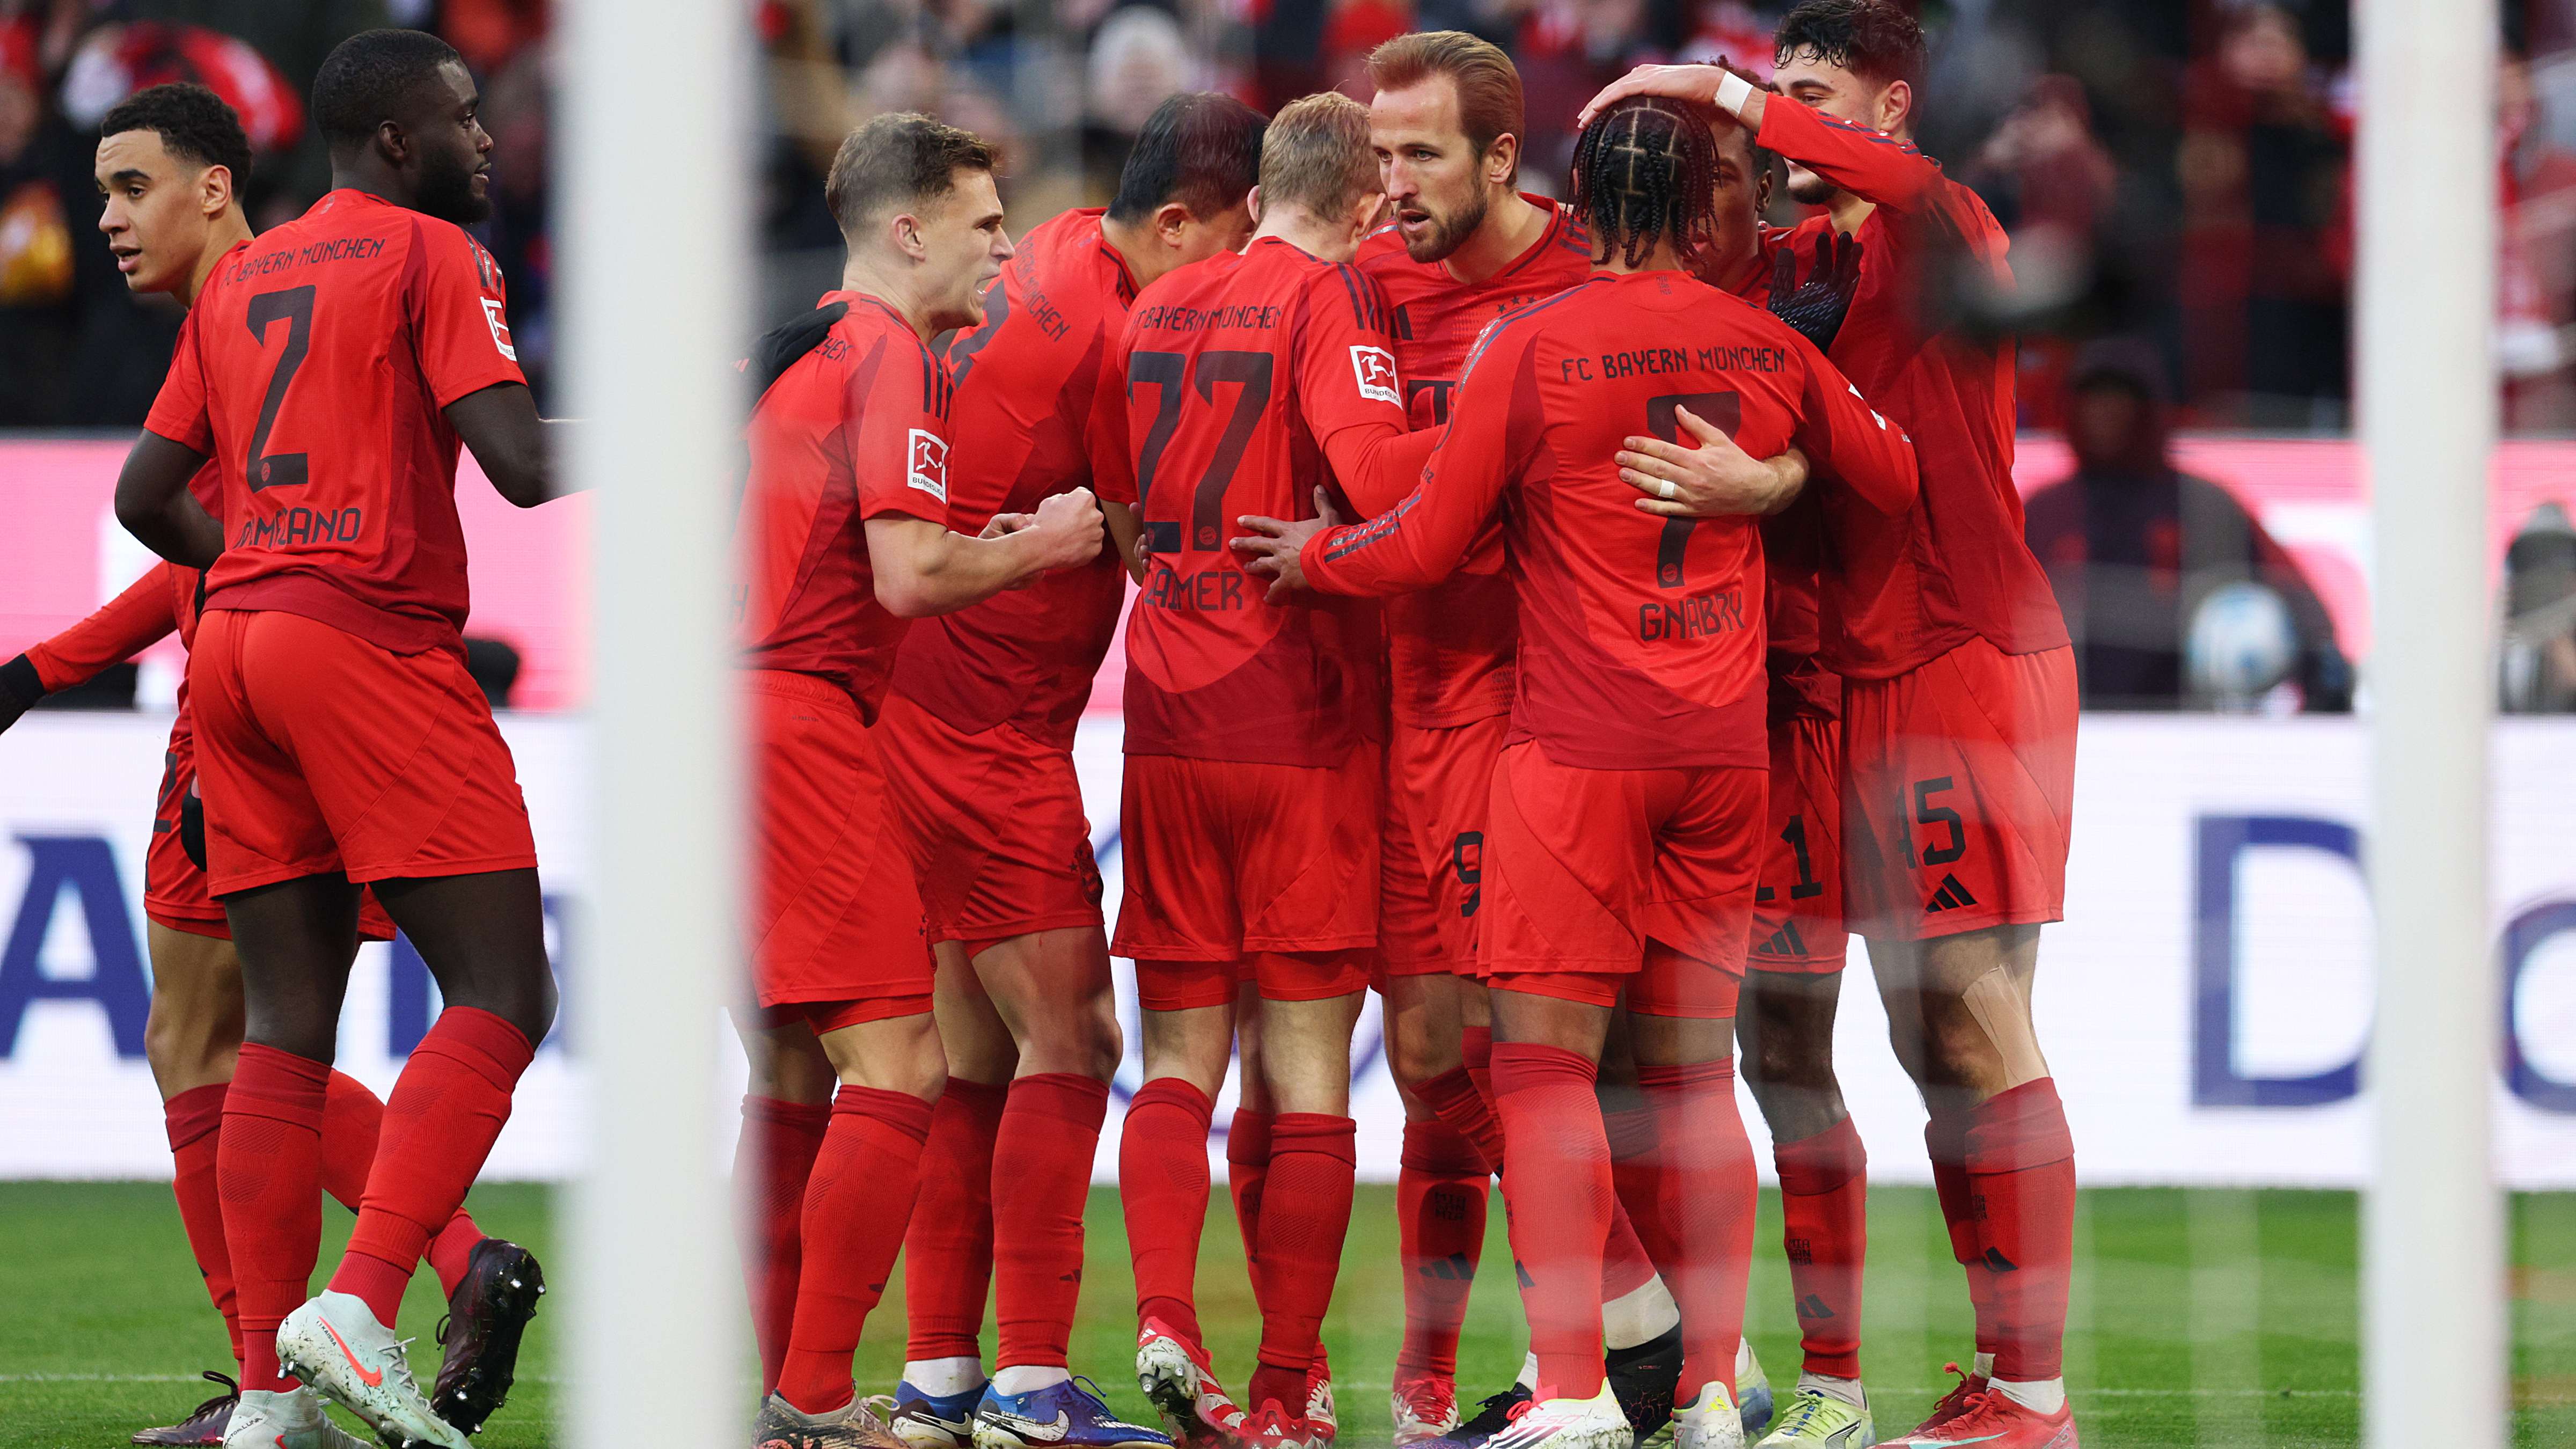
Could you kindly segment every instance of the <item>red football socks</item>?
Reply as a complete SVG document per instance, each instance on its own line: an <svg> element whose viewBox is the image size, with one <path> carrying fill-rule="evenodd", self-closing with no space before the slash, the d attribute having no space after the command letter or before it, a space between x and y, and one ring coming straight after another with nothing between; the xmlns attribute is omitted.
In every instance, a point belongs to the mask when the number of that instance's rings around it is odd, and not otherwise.
<svg viewBox="0 0 2576 1449"><path fill-rule="evenodd" d="M921 1158L919 1191L903 1253L908 1323L907 1359L916 1361L954 1357L980 1357L980 1336L993 1265L994 1237L993 1175L997 1138L1003 1119L1009 1084L988 1084L951 1076L930 1117L929 1140Z"/></svg>
<svg viewBox="0 0 2576 1449"><path fill-rule="evenodd" d="M329 1078L321 1138L322 1190L353 1212L360 1209L380 1138L384 1107L380 1099L362 1083L334 1069Z"/></svg>
<svg viewBox="0 0 2576 1449"><path fill-rule="evenodd" d="M217 1157L217 1177L243 1350L242 1388L274 1392L291 1385L279 1372L274 1341L281 1320L306 1301L320 1237L320 1134L330 1071L329 1065L254 1043L243 1045L225 1101Z"/></svg>
<svg viewBox="0 0 2576 1449"><path fill-rule="evenodd" d="M469 1268L472 1249L486 1236L470 1216L461 1208L432 1239L424 1256L441 1285L442 1296L452 1297Z"/></svg>
<svg viewBox="0 0 2576 1449"><path fill-rule="evenodd" d="M1684 1361L1675 1401L1689 1403L1712 1380L1731 1386L1746 1301L1758 1190L1757 1168L1735 1102L1735 1074L1731 1059L1683 1065L1640 1065L1638 1079L1654 1118L1661 1179L1655 1203L1678 1258L1666 1280L1681 1314Z"/></svg>
<svg viewBox="0 0 2576 1449"><path fill-rule="evenodd" d="M748 1094L742 1100L743 1128L736 1147L735 1180L748 1220L741 1242L743 1269L757 1348L761 1359L763 1394L775 1390L791 1329L802 1258L801 1215L808 1182L832 1115L829 1105L799 1103Z"/></svg>
<svg viewBox="0 0 2576 1449"><path fill-rule="evenodd" d="M1147 1082L1132 1098L1122 1126L1120 1150L1120 1195L1133 1264L1140 1319L1158 1318L1194 1344L1203 1342L1195 1311L1194 1276L1210 1189L1207 1150L1213 1107L1206 1094L1180 1078L1163 1077Z"/></svg>
<svg viewBox="0 0 2576 1449"><path fill-rule="evenodd" d="M1463 1068L1490 1110L1495 1106L1495 1091L1491 1077L1491 1062L1494 1045L1491 1027L1468 1026L1462 1029ZM1490 1159L1499 1173L1501 1169L1499 1159Z"/></svg>
<svg viewBox="0 0 2576 1449"><path fill-rule="evenodd" d="M1997 1094L1972 1110L1963 1148L1968 1187L1981 1206L1983 1258L1992 1275L1996 1343L1993 1377L2016 1383L2059 1378L2070 1280L2076 1181L2071 1135L2052 1079L2042 1078Z"/></svg>
<svg viewBox="0 0 2576 1449"><path fill-rule="evenodd" d="M1658 1205L1664 1171L1653 1110L1640 1091L1617 1094L1623 1105L1614 1107L1609 1099L1602 1102L1605 1130L1611 1153L1614 1185L1620 1210L1658 1272L1668 1274L1676 1270L1680 1260L1678 1245L1671 1239L1665 1217Z"/></svg>
<svg viewBox="0 0 2576 1449"><path fill-rule="evenodd" d="M1526 1278L1523 1293L1542 1398L1591 1398L1603 1384L1602 1257L1615 1201L1607 1141L1594 1091L1596 1064L1578 1053L1543 1045L1504 1042L1493 1049L1493 1083L1507 1147L1504 1190L1510 1210L1511 1241Z"/></svg>
<svg viewBox="0 0 2576 1449"><path fill-rule="evenodd" d="M1774 1142L1774 1158L1782 1195L1785 1247L1802 1339L1805 1373L1847 1379L1860 1378L1859 1345L1866 1238L1866 1153L1848 1115L1823 1132L1796 1142Z"/></svg>
<svg viewBox="0 0 2576 1449"><path fill-rule="evenodd" d="M363 1083L336 1070L330 1075L321 1134L321 1167L323 1191L354 1212L360 1208L379 1141L385 1106ZM485 1236L462 1207L429 1243L425 1256L440 1281L443 1296L452 1296L469 1265L471 1248Z"/></svg>
<svg viewBox="0 0 2576 1449"><path fill-rule="evenodd" d="M1226 1149L1229 1174L1229 1192L1243 1246L1247 1270L1257 1310L1267 1308L1258 1238L1261 1207L1272 1149L1272 1114L1239 1107L1230 1120Z"/></svg>
<svg viewBox="0 0 2576 1449"><path fill-rule="evenodd" d="M1955 1260L1963 1267L1974 1317L1974 1343L1977 1352L1992 1355L1998 1348L1993 1274L1983 1257L1980 1229L1965 1160L1967 1132L1971 1115L1947 1115L1936 1110L1926 1125L1924 1136L1937 1195Z"/></svg>
<svg viewBox="0 0 2576 1449"><path fill-rule="evenodd" d="M1023 1366L1063 1367L1068 1364L1069 1339L1078 1305L1084 1256L1083 1210L1110 1089L1105 1083L1078 1074L1050 1073L1021 1077L1011 1084L994 1157L1008 1164L1008 1189L997 1194L993 1211L999 1338L996 1368Z"/></svg>
<svg viewBox="0 0 2576 1449"><path fill-rule="evenodd" d="M1481 1157L1488 1168L1499 1171L1503 1148L1501 1128L1493 1113L1488 1092L1479 1085L1466 1066L1449 1069L1416 1085L1414 1095L1437 1114L1439 1119L1454 1135L1464 1138Z"/></svg>
<svg viewBox="0 0 2576 1449"><path fill-rule="evenodd" d="M212 1301L224 1321L237 1366L244 1355L236 1308L236 1297L218 1187L218 1157L221 1121L229 1084L217 1083L181 1093L165 1101L165 1124L174 1162L173 1190L190 1248Z"/></svg>
<svg viewBox="0 0 2576 1449"><path fill-rule="evenodd" d="M1260 1256L1267 1282L1262 1308L1263 1331L1251 1393L1254 1404L1277 1398L1291 1415L1303 1415L1307 1374L1318 1351L1320 1326L1329 1308L1352 1213L1356 1157L1356 1121L1345 1115L1280 1112L1272 1118L1272 1151L1258 1221Z"/></svg>
<svg viewBox="0 0 2576 1449"><path fill-rule="evenodd" d="M837 1090L828 1127L810 1176L801 1223L803 1258L788 1348L776 1391L801 1412L817 1414L839 1409L851 1401L854 1354L867 1317L882 1296L914 1209L924 1145L932 1127L933 1107L915 1096L843 1083Z"/></svg>
<svg viewBox="0 0 2576 1449"><path fill-rule="evenodd" d="M1443 1120L1405 1122L1397 1192L1401 1268L1405 1276L1405 1330L1397 1361L1399 1381L1417 1376L1455 1377L1457 1348L1486 1228L1490 1173L1477 1147ZM1451 1074L1473 1095L1462 1070Z"/></svg>
<svg viewBox="0 0 2576 1449"><path fill-rule="evenodd" d="M1604 1245L1603 1270L1599 1291L1600 1302L1612 1303L1645 1286L1656 1277L1658 1270L1624 1204L1616 1195L1615 1188L1609 1204L1611 1219ZM1597 1103L1593 1118L1599 1122Z"/></svg>
<svg viewBox="0 0 2576 1449"><path fill-rule="evenodd" d="M451 1006L444 1010L412 1053L386 1103L378 1149L346 1255L331 1281L331 1289L363 1297L383 1325L395 1325L403 1290L435 1231L452 1220L509 1115L512 1090L533 1057L533 1046L521 1031L502 1017L470 1007Z"/></svg>

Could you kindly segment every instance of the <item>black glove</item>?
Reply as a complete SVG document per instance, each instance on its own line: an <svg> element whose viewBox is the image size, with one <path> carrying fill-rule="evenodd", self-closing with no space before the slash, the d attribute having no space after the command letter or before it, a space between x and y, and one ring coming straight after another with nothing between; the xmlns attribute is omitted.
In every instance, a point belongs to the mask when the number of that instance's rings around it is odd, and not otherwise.
<svg viewBox="0 0 2576 1449"><path fill-rule="evenodd" d="M757 338L742 368L752 384L755 400L792 364L814 349L848 310L847 302L835 302L805 312Z"/></svg>
<svg viewBox="0 0 2576 1449"><path fill-rule="evenodd" d="M21 653L0 666L0 731L4 731L47 693L37 670L26 654Z"/></svg>
<svg viewBox="0 0 2576 1449"><path fill-rule="evenodd" d="M1792 248L1782 247L1776 254L1768 310L1806 338L1820 351L1829 350L1848 312L1858 282L1862 249L1856 239L1828 228L1816 239L1814 263L1803 286L1796 280L1797 260Z"/></svg>
<svg viewBox="0 0 2576 1449"><path fill-rule="evenodd" d="M201 872L206 868L205 826L202 799L195 782L193 778L180 804L178 832L184 853Z"/></svg>

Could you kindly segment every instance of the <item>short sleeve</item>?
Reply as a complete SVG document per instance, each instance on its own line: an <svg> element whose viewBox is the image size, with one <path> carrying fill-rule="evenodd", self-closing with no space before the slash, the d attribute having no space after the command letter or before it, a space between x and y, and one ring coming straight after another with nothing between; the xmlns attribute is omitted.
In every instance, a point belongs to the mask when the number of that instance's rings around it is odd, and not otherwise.
<svg viewBox="0 0 2576 1449"><path fill-rule="evenodd" d="M183 322L166 377L146 418L147 430L204 455L211 455L214 449L196 321L199 313L192 310Z"/></svg>
<svg viewBox="0 0 2576 1449"><path fill-rule="evenodd" d="M1318 273L1304 293L1305 317L1297 340L1298 402L1311 434L1320 441L1343 429L1358 426L1386 425L1401 433L1410 427L1389 326L1391 311L1378 284L1352 265L1337 265Z"/></svg>
<svg viewBox="0 0 2576 1449"><path fill-rule="evenodd" d="M406 312L412 327L417 360L438 407L444 408L463 397L496 384L525 382L506 317L506 293L499 269L489 254L455 225L423 218L414 228L414 253L406 272Z"/></svg>
<svg viewBox="0 0 2576 1449"><path fill-rule="evenodd" d="M907 333L880 338L878 364L855 373L842 425L844 445L855 475L861 518L900 513L944 525L947 521L950 437L947 417L954 384L946 364Z"/></svg>

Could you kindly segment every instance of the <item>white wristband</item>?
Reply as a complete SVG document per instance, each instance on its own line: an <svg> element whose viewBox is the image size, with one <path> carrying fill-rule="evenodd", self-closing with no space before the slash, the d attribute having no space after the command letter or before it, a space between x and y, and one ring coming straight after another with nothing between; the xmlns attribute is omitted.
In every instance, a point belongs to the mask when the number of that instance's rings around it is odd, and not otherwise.
<svg viewBox="0 0 2576 1449"><path fill-rule="evenodd" d="M1714 98L1718 107L1731 115L1740 117L1744 107L1754 93L1754 87L1740 75L1728 71L1723 73Z"/></svg>

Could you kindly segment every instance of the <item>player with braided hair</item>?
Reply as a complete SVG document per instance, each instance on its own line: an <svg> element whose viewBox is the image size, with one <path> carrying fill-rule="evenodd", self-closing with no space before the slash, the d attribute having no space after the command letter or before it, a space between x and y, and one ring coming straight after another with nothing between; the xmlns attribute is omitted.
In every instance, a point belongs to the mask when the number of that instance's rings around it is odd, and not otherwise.
<svg viewBox="0 0 2576 1449"><path fill-rule="evenodd" d="M1594 1086L1612 1011L1625 993L1634 1056L1666 1177L1654 1228L1674 1254L1666 1275L1681 1308L1685 1351L1674 1426L1679 1449L1729 1449L1743 1440L1730 1386L1751 1254L1755 1169L1733 1101L1732 1026L1763 839L1767 757L1761 549L1752 516L1676 521L1642 508L1612 459L1631 430L1670 438L1699 416L1758 458L1794 445L1845 483L1856 505L1901 513L1916 489L1912 446L1803 338L1768 313L1694 279L1684 267L1710 225L1716 157L1705 113L1653 100L1609 109L1579 141L1573 205L1591 226L1602 271L1556 297L1504 314L1480 339L1420 487L1370 522L1245 520L1248 571L1331 595L1392 595L1430 586L1455 569L1500 503L1521 630L1511 727L1490 790L1480 963L1492 988L1494 1089L1511 1167L1504 1185L1538 1370L1536 1402L1490 1444L1503 1449L1628 1449L1631 1431L1602 1375L1598 1280L1613 1196L1612 1157Z"/></svg>
<svg viewBox="0 0 2576 1449"><path fill-rule="evenodd" d="M1920 25L1891 0L1802 0L1776 30L1774 90L1714 66L1641 67L1595 96L1591 111L1643 94L1720 107L1787 160L1790 194L1827 210L1801 231L1850 235L1860 248L1859 287L1830 355L1919 440L1925 465L1917 502L1897 518L1852 512L1835 520L1837 568L1825 574L1820 662L1842 677L1845 882L1852 926L1865 936L1895 1051L1924 1096L1932 1174L1977 1321L1972 1369L1902 1443L2062 1449L2077 1438L2060 1373L2077 1192L2071 1131L2030 1013L2041 924L2063 918L2077 717L2073 652L2045 576L2024 542L2021 500L2012 480L2015 358L2011 343L1948 325L1926 300L1948 275L2009 288L2008 238L1979 198L1911 144L1926 56ZM1831 1016L1821 1009L1787 1017L1754 1056L1804 1069L1802 1085L1824 1085ZM1690 496L1689 459L1654 458L1651 482ZM1857 1140L1817 1182L1857 1178Z"/></svg>
<svg viewBox="0 0 2576 1449"><path fill-rule="evenodd" d="M1642 98L1607 113L1580 133L1574 157L1575 207L1596 238L1596 264L1605 264L1615 252L1620 270L1635 271L1659 244L1669 244L1677 256L1688 257L1698 250L1714 221L1712 189L1716 168L1716 144L1705 119L1678 102Z"/></svg>

